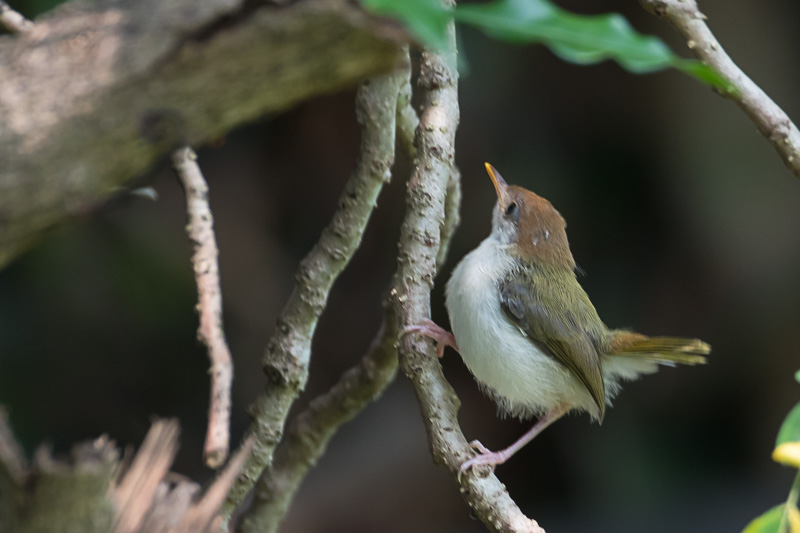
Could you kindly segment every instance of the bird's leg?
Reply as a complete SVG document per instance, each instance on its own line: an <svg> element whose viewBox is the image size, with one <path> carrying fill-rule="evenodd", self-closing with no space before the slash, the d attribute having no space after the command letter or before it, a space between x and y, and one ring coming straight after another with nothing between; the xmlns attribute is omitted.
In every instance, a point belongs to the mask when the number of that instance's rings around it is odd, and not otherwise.
<svg viewBox="0 0 800 533"><path fill-rule="evenodd" d="M455 339L453 335L439 326L431 320L425 320L418 324L408 326L401 331L401 336L410 333L418 333L431 338L436 341L436 353L438 358L442 358L446 346L449 346L458 351L458 347Z"/></svg>
<svg viewBox="0 0 800 533"><path fill-rule="evenodd" d="M568 408L564 406L558 406L548 412L526 433L519 439L507 448L497 452L490 451L477 440L471 442L470 446L474 449L481 453L480 454L464 462L460 467L459 475L464 472L475 466L486 465L490 465L493 471L495 466L503 463L533 439L547 427L557 420L567 412Z"/></svg>

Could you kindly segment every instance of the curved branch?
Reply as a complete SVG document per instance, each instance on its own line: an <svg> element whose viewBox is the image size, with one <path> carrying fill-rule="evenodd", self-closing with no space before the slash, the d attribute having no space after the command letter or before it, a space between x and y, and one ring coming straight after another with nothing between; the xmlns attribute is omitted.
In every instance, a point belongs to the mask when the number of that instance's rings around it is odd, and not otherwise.
<svg viewBox="0 0 800 533"><path fill-rule="evenodd" d="M253 409L254 420L250 431L255 437L254 450L229 496L226 511L230 511L239 504L264 470L272 461L272 454L281 437L289 409L307 381L312 337L319 317L325 307L332 284L349 261L360 243L362 235L383 186L389 182L394 161L396 100L399 87L398 74L393 73L366 81L358 91L356 110L358 119L362 126L362 145L355 171L345 186L336 212L315 246L301 264L296 275L296 286L278 322L263 359L264 369L268 379L266 391L257 399Z"/></svg>
<svg viewBox="0 0 800 533"><path fill-rule="evenodd" d="M648 11L669 21L685 40L693 55L702 62L714 68L735 90L721 94L731 99L742 109L756 126L759 131L774 147L786 165L796 175L800 179L800 131L783 110L756 84L736 65L721 46L705 22L706 17L700 12L695 0L640 0L641 5Z"/></svg>
<svg viewBox="0 0 800 533"><path fill-rule="evenodd" d="M440 232L445 220L445 197L449 182L454 172L454 137L459 118L455 53L455 33L451 22L449 30L451 52L442 55L423 53L419 84L424 90L424 104L417 135L418 158L407 190L407 211L401 232L398 255L398 270L394 293L400 329L430 318L430 293L435 275ZM483 477L473 471L458 479L459 465L471 456L471 451L460 429L457 418L459 400L443 374L430 342L419 336L407 335L400 339L398 349L401 369L411 381L419 404L434 460L447 468L460 485L460 491L472 510L490 530L509 532L542 532L537 523L523 514L494 474Z"/></svg>
<svg viewBox="0 0 800 533"><path fill-rule="evenodd" d="M32 243L46 229L92 209L110 197L117 187L147 170L161 156L183 145L200 145L244 123L284 109L310 96L339 89L396 67L405 37L395 24L366 14L356 3L345 0L309 0L283 5L245 0L102 0L66 3L38 20L31 31L0 38L0 267Z"/></svg>
<svg viewBox="0 0 800 533"><path fill-rule="evenodd" d="M350 420L368 404L380 396L396 375L397 363L395 344L397 338L396 319L393 310L387 307L385 319L368 352L356 365L346 371L331 389L313 400L307 410L294 419L276 453L273 465L266 470L258 483L253 504L238 530L243 533L265 533L277 531L286 514L300 484L310 468L314 466L325 451L328 443L341 425Z"/></svg>
<svg viewBox="0 0 800 533"><path fill-rule="evenodd" d="M304 477L323 455L329 442L341 425L351 420L372 401L376 400L394 379L398 365L396 344L397 336L397 319L391 302L386 300L384 320L367 354L354 366L346 371L332 388L312 401L308 409L294 419L277 451L272 465L267 469L259 480L254 502L241 527L242 532L275 532L284 518ZM461 199L460 175L456 168L448 182L444 224L441 230L441 244L437 260L437 271L444 264L452 235L460 222L459 211ZM417 126L419 121L410 106L410 85L407 81L401 84L398 100L397 130L399 138L403 136L402 127ZM413 130L410 143L413 148Z"/></svg>

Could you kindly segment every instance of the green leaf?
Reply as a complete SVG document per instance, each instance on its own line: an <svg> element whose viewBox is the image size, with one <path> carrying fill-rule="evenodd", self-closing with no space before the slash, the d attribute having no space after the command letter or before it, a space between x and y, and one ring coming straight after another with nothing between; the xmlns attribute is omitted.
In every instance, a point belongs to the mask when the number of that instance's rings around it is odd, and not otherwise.
<svg viewBox="0 0 800 533"><path fill-rule="evenodd" d="M615 61L630 72L645 73L671 68L675 68L725 92L732 93L736 90L711 68L694 60L683 59L676 55L657 37L641 35L634 30L625 18L618 14L590 16L580 15L563 10L547 0L496 0L489 3L460 5L454 10L443 7L440 0L360 0L365 7L376 14L388 16L401 21L412 35L426 46L441 50L447 48L447 25L453 16L460 22L472 25L492 36L512 43L541 43L549 47L552 52L564 60L579 64L591 64L610 59Z"/></svg>
<svg viewBox="0 0 800 533"><path fill-rule="evenodd" d="M799 370L795 373L794 377L797 382L800 383L800 370Z"/></svg>
<svg viewBox="0 0 800 533"><path fill-rule="evenodd" d="M786 505L782 504L772 508L750 522L745 528L742 533L777 533L779 528L781 519Z"/></svg>
<svg viewBox="0 0 800 533"><path fill-rule="evenodd" d="M800 402L789 412L778 433L776 443L776 447L784 443L800 441Z"/></svg>
<svg viewBox="0 0 800 533"><path fill-rule="evenodd" d="M699 80L732 96L738 95L739 91L736 86L730 83L720 74L712 68L697 61L684 59L680 58L676 58L673 63L673 67L681 71L694 77Z"/></svg>
<svg viewBox="0 0 800 533"><path fill-rule="evenodd" d="M453 15L452 10L444 8L440 0L361 0L362 5L375 14L392 17L402 22L408 31L423 44L438 50L443 50L447 48L447 26Z"/></svg>
<svg viewBox="0 0 800 533"><path fill-rule="evenodd" d="M721 76L707 66L693 60L682 59L676 55L658 38L639 34L630 25L625 18L618 14L591 16L578 15L559 8L546 0L497 0L491 3L460 5L455 12L456 20L476 26L494 37L517 43L539 42L545 44L558 56L564 60L580 64L589 64L612 59L631 72L638 73L652 72L671 67L676 68L706 83L726 91L731 90Z"/></svg>

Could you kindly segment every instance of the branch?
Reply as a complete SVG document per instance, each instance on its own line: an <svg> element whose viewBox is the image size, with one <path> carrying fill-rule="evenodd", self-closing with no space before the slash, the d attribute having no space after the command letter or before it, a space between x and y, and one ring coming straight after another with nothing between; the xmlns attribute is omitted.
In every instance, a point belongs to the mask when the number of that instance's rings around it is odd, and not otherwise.
<svg viewBox="0 0 800 533"><path fill-rule="evenodd" d="M64 4L38 20L33 29L13 38L0 37L0 211L0 267L31 245L44 230L91 210L110 197L114 189L147 170L162 156L183 145L198 146L244 123L287 108L311 96L337 90L396 67L402 44L407 38L395 23L367 15L357 3L346 0L309 0L283 5L245 0L171 0L100 0Z"/></svg>
<svg viewBox="0 0 800 533"><path fill-rule="evenodd" d="M319 317L325 307L332 284L347 264L360 243L363 232L382 188L391 178L390 170L394 162L396 100L400 82L396 72L364 82L357 95L356 110L362 129L361 154L353 174L346 185L333 218L310 253L302 262L296 275L295 288L277 324L263 360L268 385L253 407L254 420L250 430L255 438L254 450L229 496L226 509L227 514L239 504L271 461L274 449L281 439L288 410L307 382L312 337Z"/></svg>
<svg viewBox="0 0 800 533"><path fill-rule="evenodd" d="M384 303L385 313L383 322L367 354L353 367L347 370L330 390L313 400L309 408L293 420L285 438L277 449L273 463L259 479L254 502L241 527L242 532L276 532L286 514L303 479L324 453L330 440L341 425L351 420L372 401L376 400L394 379L397 367L397 319L390 301ZM448 184L444 225L441 231L441 245L437 262L437 269L443 265L452 235L459 222L460 190L460 176L457 171L452 173ZM414 130L418 124L416 113L409 107L411 85L406 81L401 84L398 100L397 130L400 137L404 136L400 129L413 123ZM401 111L403 106L406 122L402 127ZM413 132L410 146L413 146Z"/></svg>
<svg viewBox="0 0 800 533"><path fill-rule="evenodd" d="M395 344L397 338L396 319L393 311L387 307L384 321L368 352L356 365L345 372L334 386L326 393L314 399L306 410L294 419L276 453L273 465L265 471L258 483L253 504L238 530L242 533L266 533L276 531L284 518L304 477L324 453L330 440L342 424L351 420L368 404L380 396L396 375L397 363Z"/></svg>
<svg viewBox="0 0 800 533"><path fill-rule="evenodd" d="M400 328L417 323L430 317L430 294L436 269L440 229L444 221L446 188L455 170L453 163L455 132L459 118L454 28L450 23L450 52L440 55L427 52L423 54L419 83L424 89L424 108L417 134L418 161L407 191L407 213L403 224L399 245L395 298ZM471 451L460 429L457 418L458 398L444 376L430 343L419 336L407 335L401 338L398 348L401 368L411 381L418 400L434 460L447 467L457 481L460 464L471 456ZM460 478L460 491L473 512L493 531L540 532L539 524L523 515L494 474L482 477L477 473L470 472Z"/></svg>
<svg viewBox="0 0 800 533"><path fill-rule="evenodd" d="M5 27L10 32L16 34L23 33L29 30L33 27L33 23L18 12L13 9L4 1L0 0L0 26Z"/></svg>
<svg viewBox="0 0 800 533"><path fill-rule="evenodd" d="M694 56L702 62L713 67L734 89L721 94L731 99L742 109L756 126L760 133L774 146L786 165L800 179L800 131L781 108L735 64L721 46L705 22L706 17L700 12L695 0L639 0L643 7L651 13L668 20L683 37Z"/></svg>
<svg viewBox="0 0 800 533"><path fill-rule="evenodd" d="M441 239L436 262L436 268L437 272L442 268L447 258L452 237L460 223L461 189L461 175L459 169L454 166L449 173L446 192L444 211L444 223L441 229Z"/></svg>
<svg viewBox="0 0 800 533"><path fill-rule="evenodd" d="M397 132L400 146L412 162L416 156L416 148L414 144L414 139L417 128L419 124L419 118L412 106L412 101L411 72L409 68L406 80L401 85L399 95L397 101Z"/></svg>
<svg viewBox="0 0 800 533"><path fill-rule="evenodd" d="M231 405L231 385L233 377L233 366L222 324L222 296L220 286L217 243L213 227L213 219L208 200L208 186L196 161L197 157L193 150L187 147L174 151L173 164L185 193L188 218L187 232L194 245L192 263L198 289L198 309L200 316L197 338L207 347L210 363L211 382L207 433L204 450L204 462L211 468L217 468L223 464L228 454Z"/></svg>

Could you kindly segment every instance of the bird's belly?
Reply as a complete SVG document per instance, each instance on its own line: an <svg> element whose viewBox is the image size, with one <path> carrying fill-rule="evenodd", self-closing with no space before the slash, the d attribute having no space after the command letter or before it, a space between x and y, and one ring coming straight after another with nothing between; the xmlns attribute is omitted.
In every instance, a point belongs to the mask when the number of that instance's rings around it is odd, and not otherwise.
<svg viewBox="0 0 800 533"><path fill-rule="evenodd" d="M500 306L498 285L495 280L500 279L513 265L493 250L487 240L466 256L456 268L447 286L446 299L452 329L462 358L472 374L505 413L525 418L540 415L556 406L564 404L593 412L596 408L587 390L566 368L551 357L543 353L515 326L506 318Z"/></svg>

